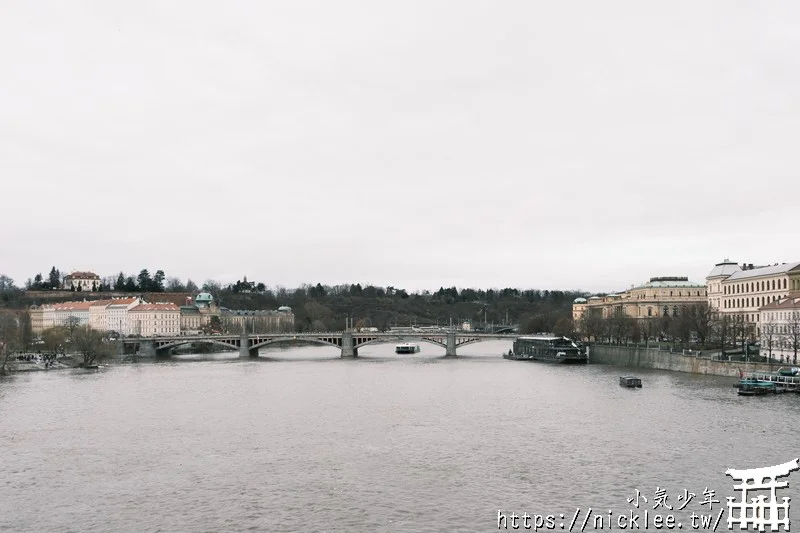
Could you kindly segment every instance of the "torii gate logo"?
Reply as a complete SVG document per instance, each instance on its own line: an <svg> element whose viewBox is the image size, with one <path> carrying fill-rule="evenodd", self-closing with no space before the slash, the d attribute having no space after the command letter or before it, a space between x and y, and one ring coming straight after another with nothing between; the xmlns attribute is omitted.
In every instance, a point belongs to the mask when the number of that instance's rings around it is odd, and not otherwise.
<svg viewBox="0 0 800 533"><path fill-rule="evenodd" d="M780 482L776 479L788 476L790 472L800 469L797 459L789 462L774 466L742 470L728 469L725 474L742 483L734 486L734 490L741 490L741 501L736 502L734 497L727 497L728 520L727 518L728 529L733 529L734 524L739 524L741 530L749 529L749 525L764 533L766 526L770 526L770 531L778 531L782 524L784 531L790 531L789 508L790 497L782 497L782 503L778 503L776 492L777 488L784 488L788 486L788 482ZM757 498L751 496L748 504L748 491L758 494ZM767 502L764 493L768 488L770 498ZM735 508L739 510L738 516L733 515Z"/></svg>

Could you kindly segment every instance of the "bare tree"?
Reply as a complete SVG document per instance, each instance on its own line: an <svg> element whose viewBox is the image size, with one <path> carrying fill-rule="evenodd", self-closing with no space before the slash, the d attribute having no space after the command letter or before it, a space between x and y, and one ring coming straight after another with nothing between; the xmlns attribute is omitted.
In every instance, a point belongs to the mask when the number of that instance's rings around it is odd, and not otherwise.
<svg viewBox="0 0 800 533"><path fill-rule="evenodd" d="M0 375L4 375L8 372L7 367L7 362L11 352L20 349L22 345L21 340L21 333L17 316L10 313L2 313L0 316Z"/></svg>
<svg viewBox="0 0 800 533"><path fill-rule="evenodd" d="M709 307L707 303L700 303L686 306L683 310L683 314L687 318L690 330L696 334L700 344L705 344L708 337L712 334L714 318L713 310Z"/></svg>
<svg viewBox="0 0 800 533"><path fill-rule="evenodd" d="M72 337L75 331L80 325L80 318L73 316L69 316L66 320L64 326L66 327L70 337Z"/></svg>
<svg viewBox="0 0 800 533"><path fill-rule="evenodd" d="M784 341L787 347L793 351L793 364L797 364L797 358L798 348L800 348L800 311L792 310L789 318L785 326Z"/></svg>
<svg viewBox="0 0 800 533"><path fill-rule="evenodd" d="M763 324L761 330L762 334L761 337L762 347L767 348L769 359L772 359L773 348L777 347L779 342L778 327L775 323L769 322Z"/></svg>
<svg viewBox="0 0 800 533"><path fill-rule="evenodd" d="M167 292L182 292L186 291L186 286L182 283L180 279L176 277L169 277L166 281L166 286L165 288Z"/></svg>
<svg viewBox="0 0 800 533"><path fill-rule="evenodd" d="M726 345L732 337L732 322L729 315L721 313L717 313L714 318L713 325L713 331L721 346L721 355L725 356L725 347Z"/></svg>
<svg viewBox="0 0 800 533"><path fill-rule="evenodd" d="M112 344L106 340L102 332L97 330L94 330L87 326L80 326L74 331L73 340L73 346L75 350L83 355L83 366L91 366L95 361L103 359L111 355L113 348Z"/></svg>
<svg viewBox="0 0 800 533"><path fill-rule="evenodd" d="M573 320L569 317L560 317L556 322L553 328L553 331L556 336L562 336L572 338L574 335L574 325Z"/></svg>
<svg viewBox="0 0 800 533"><path fill-rule="evenodd" d="M579 328L583 336L588 340L592 340L597 341L599 337L603 334L604 328L604 319L598 314L587 310L582 316L579 322Z"/></svg>
<svg viewBox="0 0 800 533"><path fill-rule="evenodd" d="M64 327L55 327L42 331L41 336L44 343L43 346L45 350L51 353L57 353L63 351L63 346L66 340L70 335L69 330Z"/></svg>

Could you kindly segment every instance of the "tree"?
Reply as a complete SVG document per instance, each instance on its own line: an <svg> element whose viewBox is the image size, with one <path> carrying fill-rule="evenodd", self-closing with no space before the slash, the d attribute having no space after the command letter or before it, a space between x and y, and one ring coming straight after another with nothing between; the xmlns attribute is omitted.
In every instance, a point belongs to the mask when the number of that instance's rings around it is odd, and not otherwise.
<svg viewBox="0 0 800 533"><path fill-rule="evenodd" d="M0 375L4 375L8 372L7 367L7 363L10 353L21 348L22 346L19 323L16 314L10 313L2 313L0 316Z"/></svg>
<svg viewBox="0 0 800 533"><path fill-rule="evenodd" d="M16 288L13 279L4 274L0 274L0 291L8 291L12 290Z"/></svg>
<svg viewBox="0 0 800 533"><path fill-rule="evenodd" d="M716 334L717 339L721 346L721 355L725 356L725 347L726 345L732 337L732 325L730 316L723 313L716 313L713 322L713 330Z"/></svg>
<svg viewBox="0 0 800 533"><path fill-rule="evenodd" d="M117 291L121 291L119 292L126 290L126 280L124 275L123 272L119 272L119 273L114 284L114 290Z"/></svg>
<svg viewBox="0 0 800 533"><path fill-rule="evenodd" d="M37 273L33 280L32 285L33 290L41 290L45 288L43 282L43 277L41 273Z"/></svg>
<svg viewBox="0 0 800 533"><path fill-rule="evenodd" d="M190 279L188 279L186 284L185 289L186 292L195 293L199 292L199 289L197 285Z"/></svg>
<svg viewBox="0 0 800 533"><path fill-rule="evenodd" d="M165 274L163 270L157 270L153 278L151 286L151 290L154 292L164 292L164 284Z"/></svg>
<svg viewBox="0 0 800 533"><path fill-rule="evenodd" d="M204 282L202 289L202 291L210 293L214 298L218 298L221 291L221 283L209 279Z"/></svg>
<svg viewBox="0 0 800 533"><path fill-rule="evenodd" d="M135 292L140 288L137 285L136 281L132 276L128 276L125 281L124 290L127 292Z"/></svg>
<svg viewBox="0 0 800 533"><path fill-rule="evenodd" d="M70 338L72 338L76 330L80 325L80 318L73 316L69 316L66 320L64 325L68 333Z"/></svg>
<svg viewBox="0 0 800 533"><path fill-rule="evenodd" d="M553 332L556 336L560 336L572 338L574 335L574 325L573 321L570 317L566 316L558 319L555 324L553 328Z"/></svg>
<svg viewBox="0 0 800 533"><path fill-rule="evenodd" d="M93 365L95 361L101 360L109 356L113 353L113 345L106 339L102 332L93 329L87 326L80 326L75 330L73 338L73 346L74 350L83 355L83 366Z"/></svg>
<svg viewBox="0 0 800 533"><path fill-rule="evenodd" d="M691 331L695 333L700 344L705 344L713 329L714 318L712 309L705 303L694 304L684 307L684 314L688 319Z"/></svg>
<svg viewBox="0 0 800 533"><path fill-rule="evenodd" d="M587 339L596 341L603 334L604 324L603 318L597 313L586 311L581 318L579 327L582 333Z"/></svg>
<svg viewBox="0 0 800 533"><path fill-rule="evenodd" d="M53 265L49 274L48 279L49 285L51 289L55 290L61 288L61 276L59 270Z"/></svg>
<svg viewBox="0 0 800 533"><path fill-rule="evenodd" d="M54 353L62 352L64 343L69 336L69 332L67 328L59 326L60 327L55 327L44 330L41 334L41 338L43 342L43 347L47 352Z"/></svg>
<svg viewBox="0 0 800 533"><path fill-rule="evenodd" d="M794 310L794 309L790 312L790 316L786 324L785 329L784 340L787 347L793 351L793 364L797 365L797 358L798 348L800 348L800 311Z"/></svg>
<svg viewBox="0 0 800 533"><path fill-rule="evenodd" d="M776 347L779 340L777 333L778 329L776 324L771 322L763 324L761 329L762 331L762 346L768 350L768 355L769 359L772 359L773 348Z"/></svg>
<svg viewBox="0 0 800 533"><path fill-rule="evenodd" d="M186 292L186 286L184 286L180 279L175 277L171 277L166 279L166 292Z"/></svg>
<svg viewBox="0 0 800 533"><path fill-rule="evenodd" d="M146 269L142 269L139 274L137 278L138 283L138 287L140 291L145 292L150 291L152 287L152 280L149 271Z"/></svg>

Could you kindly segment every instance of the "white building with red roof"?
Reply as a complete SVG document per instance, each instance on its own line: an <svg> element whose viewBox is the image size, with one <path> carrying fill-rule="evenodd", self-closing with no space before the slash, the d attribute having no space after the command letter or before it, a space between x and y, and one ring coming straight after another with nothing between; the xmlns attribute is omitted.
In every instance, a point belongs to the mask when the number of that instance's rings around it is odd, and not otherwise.
<svg viewBox="0 0 800 533"><path fill-rule="evenodd" d="M128 310L129 330L131 334L136 334L144 337L163 336L176 336L180 335L180 327L181 321L180 308L173 303L156 303L152 304L142 303Z"/></svg>
<svg viewBox="0 0 800 533"><path fill-rule="evenodd" d="M83 272L77 271L65 276L63 281L62 288L66 290L96 291L100 287L102 280L98 275L92 272Z"/></svg>

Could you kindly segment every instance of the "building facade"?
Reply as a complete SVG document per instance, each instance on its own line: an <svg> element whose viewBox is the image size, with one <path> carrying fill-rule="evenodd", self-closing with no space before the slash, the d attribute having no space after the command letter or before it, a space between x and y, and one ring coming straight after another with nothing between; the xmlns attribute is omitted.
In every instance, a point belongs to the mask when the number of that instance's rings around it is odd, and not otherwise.
<svg viewBox="0 0 800 533"><path fill-rule="evenodd" d="M144 337L163 336L175 336L180 335L180 326L181 320L179 307L172 303L157 303L153 304L141 303L140 304L128 310L128 330L134 335L140 335Z"/></svg>
<svg viewBox="0 0 800 533"><path fill-rule="evenodd" d="M785 362L797 363L797 356L800 349L800 296L795 295L790 297L781 299L771 302L759 309L760 354Z"/></svg>
<svg viewBox="0 0 800 533"><path fill-rule="evenodd" d="M576 298L573 303L573 321L578 322L586 312L595 313L604 318L621 315L639 319L649 319L667 316L678 316L682 307L697 304L705 304L707 300L706 285L689 281L688 277L653 277L647 282L624 291L603 296L592 296L588 298Z"/></svg>
<svg viewBox="0 0 800 533"><path fill-rule="evenodd" d="M263 333L286 332L294 330L294 314L289 307L284 306L275 311L247 310L232 310L221 307L219 318L224 331L235 333L243 332L252 333Z"/></svg>
<svg viewBox="0 0 800 533"><path fill-rule="evenodd" d="M101 286L101 278L96 274L92 272L74 272L65 276L63 281L62 288L66 290L96 291Z"/></svg>
<svg viewBox="0 0 800 533"><path fill-rule="evenodd" d="M132 297L130 298L120 298L115 300L105 308L106 330L115 332L122 335L128 335L132 334L130 327L130 322L128 318L128 312L135 307L143 303L142 299L138 297Z"/></svg>
<svg viewBox="0 0 800 533"><path fill-rule="evenodd" d="M769 304L787 298L794 293L800 292L800 262L785 263L766 266L756 266L747 263L740 265L727 260L716 265L706 279L709 287L709 305L720 314L741 317L753 338L759 338L761 334L761 322L760 309Z"/></svg>

